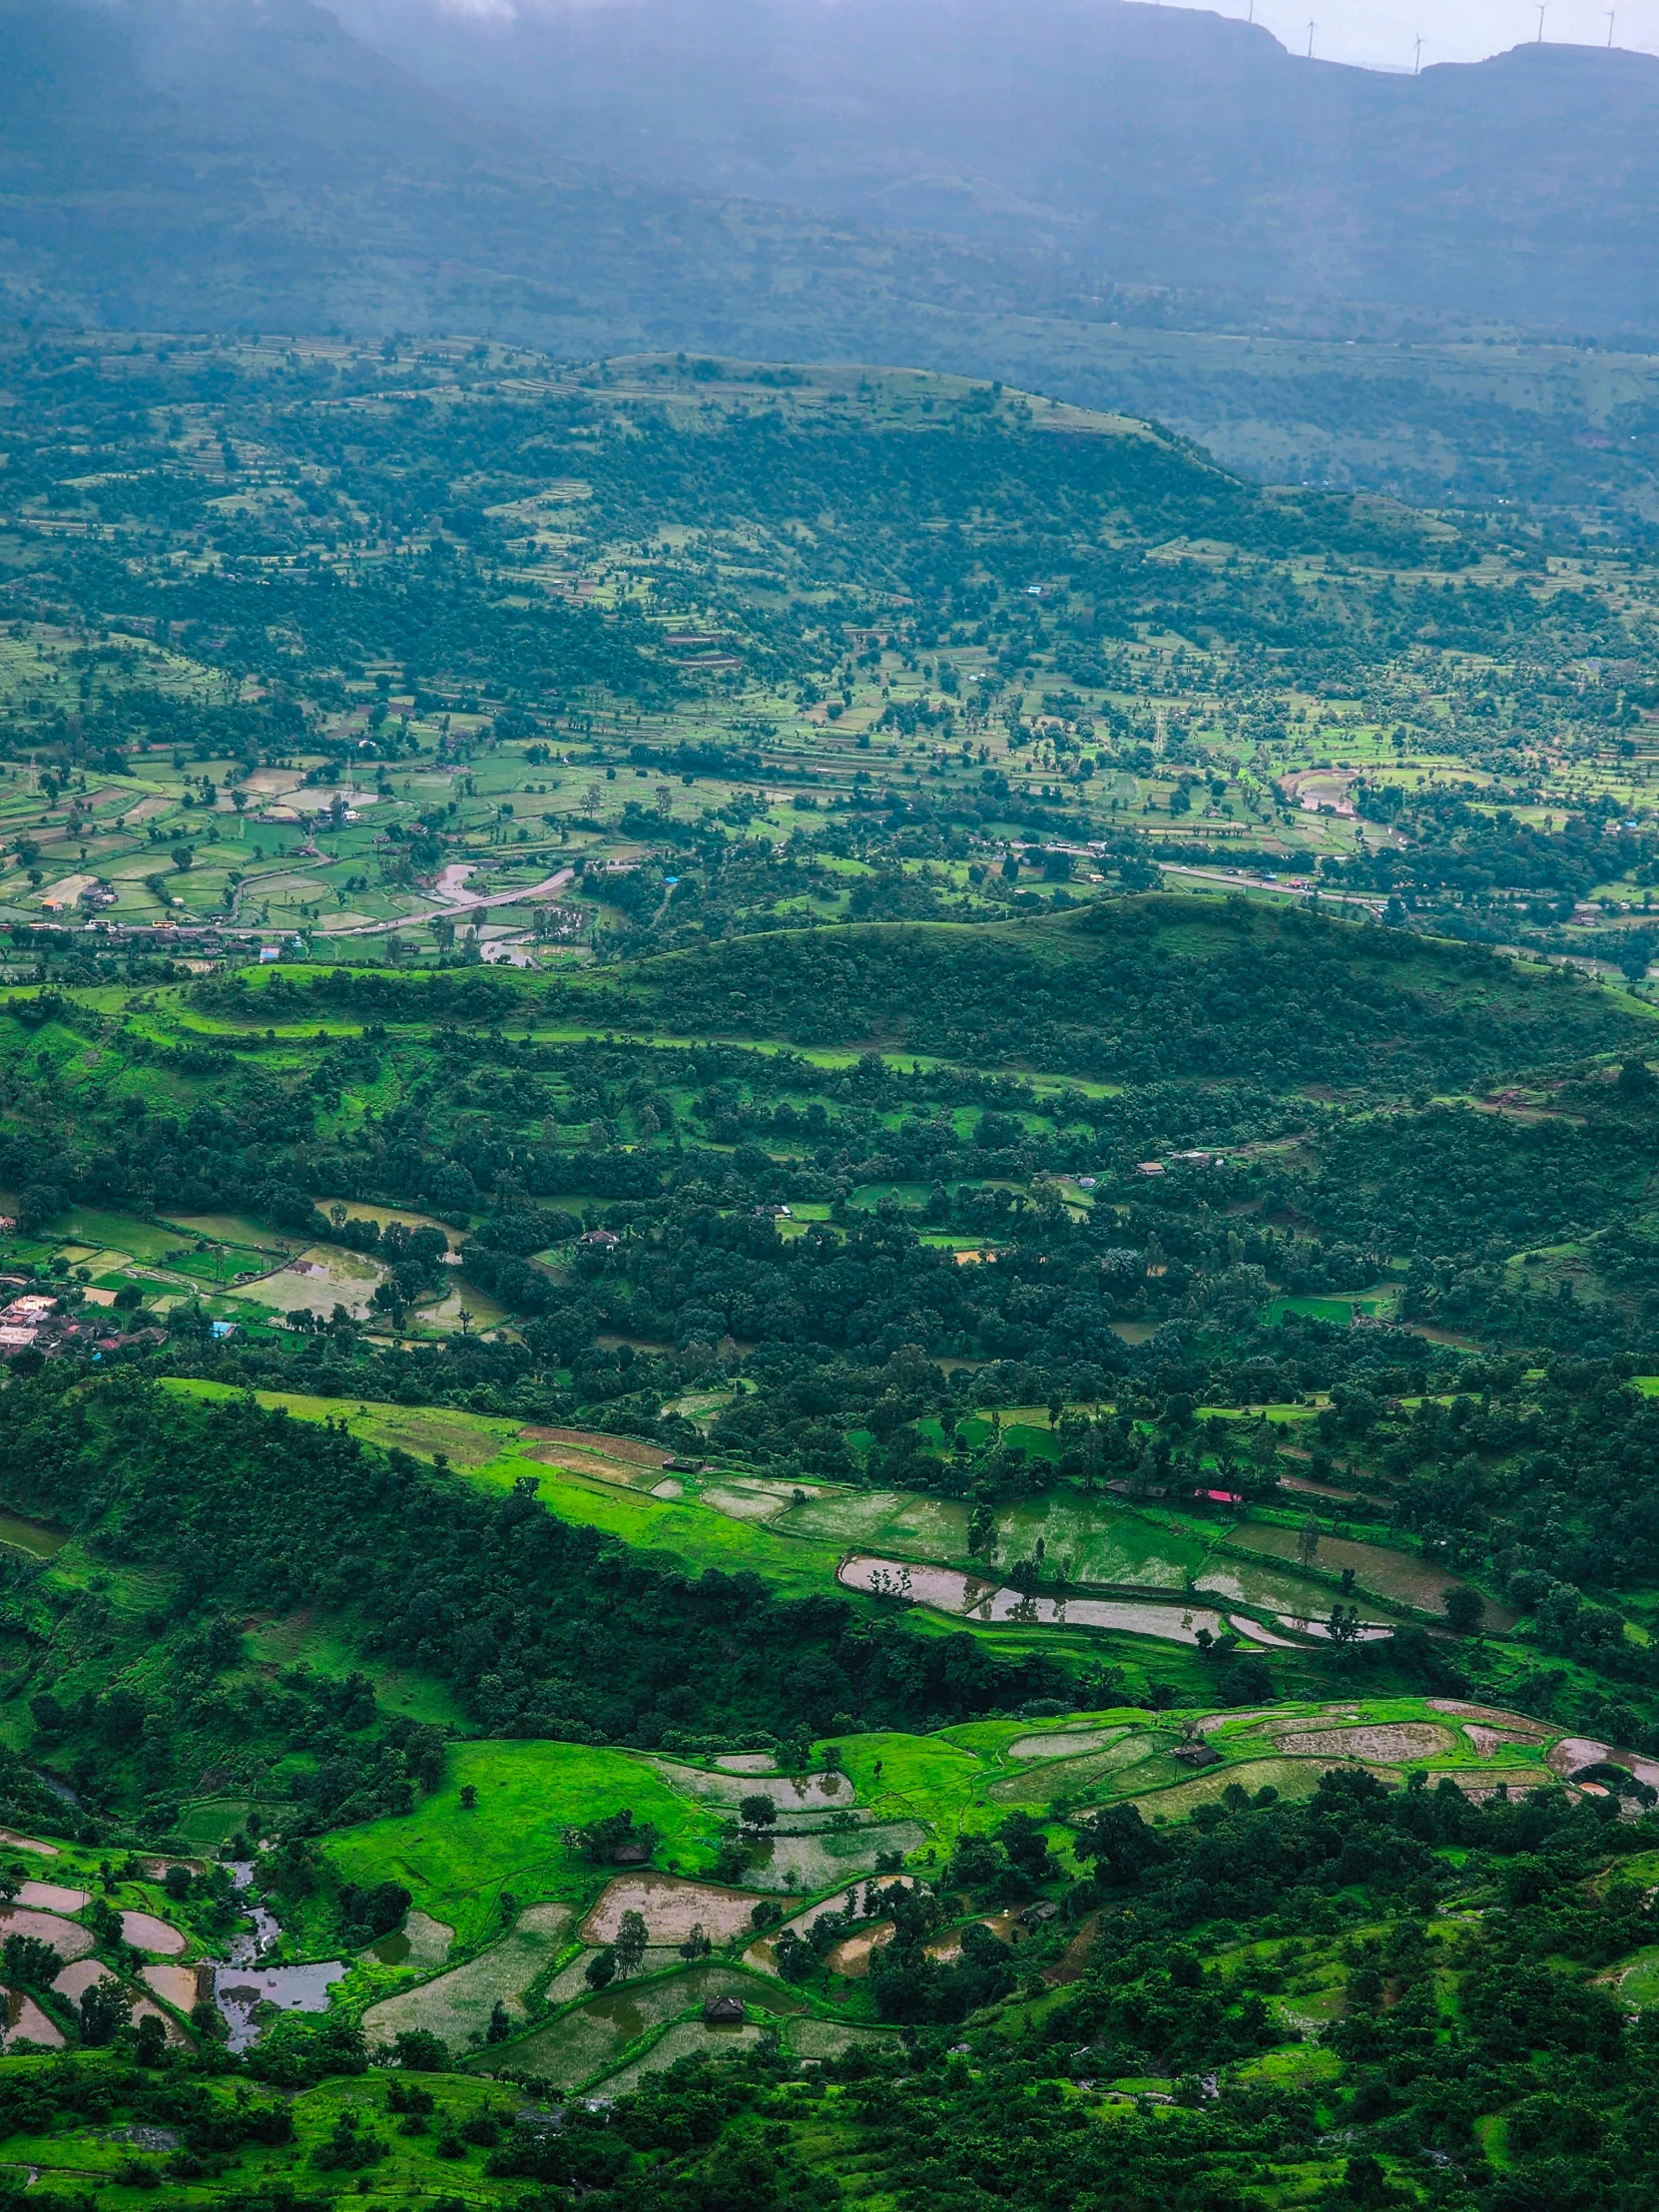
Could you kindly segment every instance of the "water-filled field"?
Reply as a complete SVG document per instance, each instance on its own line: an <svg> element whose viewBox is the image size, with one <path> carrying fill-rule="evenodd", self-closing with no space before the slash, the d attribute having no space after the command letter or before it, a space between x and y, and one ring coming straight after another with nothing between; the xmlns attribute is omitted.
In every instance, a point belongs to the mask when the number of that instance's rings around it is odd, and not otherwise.
<svg viewBox="0 0 1659 2212"><path fill-rule="evenodd" d="M707 1963L655 1978L621 1982L514 2044L513 2061L545 2075L559 2087L574 2087L616 2068L632 2045L671 2022L681 2021L695 2033L657 2041L651 2054L664 2066L684 2048L702 2048L708 2035L732 2036L729 2028L706 2029L700 2013L708 1998L733 1994L761 2013L779 2019L805 2010L804 2000L781 1983L719 1963Z"/></svg>
<svg viewBox="0 0 1659 2212"><path fill-rule="evenodd" d="M556 1956L571 1919L568 1907L542 1904L523 1911L507 1936L477 1957L412 1989L400 1991L368 2007L362 2019L370 2044L390 2043L400 2031L425 2028L456 2048L465 2049L472 2032L486 2030L496 2001L504 2005L510 2019L525 2020L524 1993Z"/></svg>
<svg viewBox="0 0 1659 2212"><path fill-rule="evenodd" d="M1162 1528L1106 1501L1080 1498L1068 1491L1058 1491L1003 1507L996 1512L996 1547L988 1566L1033 1556L1040 1540L1051 1568L1066 1580L1176 1589L1203 1567L1208 1553L1203 1542ZM777 1523L780 1533L809 1535L848 1546L945 1559L968 1557L968 1505L965 1501L884 1490L836 1490L788 1511Z"/></svg>
<svg viewBox="0 0 1659 2212"><path fill-rule="evenodd" d="M838 1575L844 1586L902 1598L975 1620L1029 1625L1098 1627L1196 1645L1201 1630L1218 1637L1227 1625L1220 1613L1210 1608L1174 1602L1035 1596L948 1568L857 1554L843 1562Z"/></svg>
<svg viewBox="0 0 1659 2212"><path fill-rule="evenodd" d="M1311 1562L1329 1575L1353 1569L1359 1590L1431 1614L1440 1614L1446 1592L1459 1584L1456 1576L1418 1556L1362 1540L1320 1535ZM1246 1521L1229 1530L1229 1544L1281 1560L1297 1559L1304 1532L1293 1527ZM1513 1626L1514 1613L1488 1600L1486 1608L1487 1623L1495 1628Z"/></svg>

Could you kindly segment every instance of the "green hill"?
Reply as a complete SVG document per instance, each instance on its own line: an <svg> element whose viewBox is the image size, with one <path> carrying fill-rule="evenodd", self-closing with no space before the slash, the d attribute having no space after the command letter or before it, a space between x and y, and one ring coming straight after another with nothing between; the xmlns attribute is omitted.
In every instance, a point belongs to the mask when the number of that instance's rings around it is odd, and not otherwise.
<svg viewBox="0 0 1659 2212"><path fill-rule="evenodd" d="M1484 1076L1611 1049L1648 1033L1646 1021L1556 970L1525 969L1483 953L1361 925L1229 901L1160 897L1121 900L1069 914L985 927L883 924L779 935L642 962L619 978L623 990L682 1031L912 1051L988 1068L1034 1068L1110 1080L1230 1079L1289 1089L1309 1082L1399 1093L1423 1082L1459 1087Z"/></svg>

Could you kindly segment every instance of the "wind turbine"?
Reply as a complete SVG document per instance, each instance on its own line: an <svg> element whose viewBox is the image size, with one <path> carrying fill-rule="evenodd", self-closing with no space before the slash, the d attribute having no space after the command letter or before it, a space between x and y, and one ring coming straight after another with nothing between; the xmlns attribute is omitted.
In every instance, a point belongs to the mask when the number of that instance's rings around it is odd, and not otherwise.
<svg viewBox="0 0 1659 2212"><path fill-rule="evenodd" d="M1308 39L1307 58L1313 58L1314 46L1314 35L1316 27L1315 21L1310 19L1308 26Z"/></svg>
<svg viewBox="0 0 1659 2212"><path fill-rule="evenodd" d="M1613 44L1615 17L1615 11L1611 10L1606 12L1609 28L1606 44L1610 51Z"/></svg>
<svg viewBox="0 0 1659 2212"><path fill-rule="evenodd" d="M1420 75L1420 59L1422 48L1425 42L1420 35L1414 41L1414 57L1413 76Z"/></svg>
<svg viewBox="0 0 1659 2212"><path fill-rule="evenodd" d="M1537 0L1538 28L1536 42L1542 44L1544 19L1546 11L1547 0Z"/></svg>

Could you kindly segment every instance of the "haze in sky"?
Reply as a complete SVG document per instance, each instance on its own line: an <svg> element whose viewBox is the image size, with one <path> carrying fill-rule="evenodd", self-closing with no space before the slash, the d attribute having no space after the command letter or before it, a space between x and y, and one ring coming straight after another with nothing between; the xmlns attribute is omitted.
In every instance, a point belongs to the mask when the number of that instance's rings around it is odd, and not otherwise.
<svg viewBox="0 0 1659 2212"><path fill-rule="evenodd" d="M1539 21L1536 0L1255 0L1255 20L1270 29L1292 52L1307 52L1310 17L1314 22L1314 54L1327 60L1411 70L1416 39L1422 38L1421 63L1474 61L1538 37ZM1659 54L1659 0L1611 0L1611 27L1609 0L1547 0L1542 33L1548 42L1602 46L1611 38L1616 47ZM1202 0L1216 12L1244 17L1250 12L1251 0ZM1175 0L1175 4L1200 4L1200 0Z"/></svg>
<svg viewBox="0 0 1659 2212"><path fill-rule="evenodd" d="M1303 54L1311 47L1317 59L1408 72L1416 66L1477 61L1542 37L1548 43L1619 48L1659 55L1659 0L1547 0L1540 19L1538 0L1168 0L1168 4L1254 20L1273 32L1292 53ZM527 0L439 0L448 15L499 19L520 13ZM606 0L575 0L575 5L604 5Z"/></svg>

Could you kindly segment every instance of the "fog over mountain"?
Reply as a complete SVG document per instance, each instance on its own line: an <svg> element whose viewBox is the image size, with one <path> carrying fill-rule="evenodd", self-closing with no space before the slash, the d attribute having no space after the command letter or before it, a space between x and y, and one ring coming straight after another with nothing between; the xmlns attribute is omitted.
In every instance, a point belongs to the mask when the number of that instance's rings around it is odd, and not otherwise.
<svg viewBox="0 0 1659 2212"><path fill-rule="evenodd" d="M459 14L433 0L341 0L339 14L362 38L470 104L521 123L551 149L641 177L809 208L830 216L1065 251L1123 281L1374 300L1604 329L1653 316L1659 249L1652 216L1659 181L1659 59L1586 47L1524 45L1479 65L1429 67L1413 78L1292 56L1266 29L1198 11L1091 0L687 0L671 9L651 0Z"/></svg>
<svg viewBox="0 0 1659 2212"><path fill-rule="evenodd" d="M1260 29L1200 12L1103 0L691 0L458 17L411 0L0 0L0 311L41 324L484 333L575 356L680 347L772 358L896 361L965 371L1160 417L1255 474L1364 483L1416 498L1519 496L1649 510L1659 316L1659 59L1543 44L1409 78L1305 61Z"/></svg>

